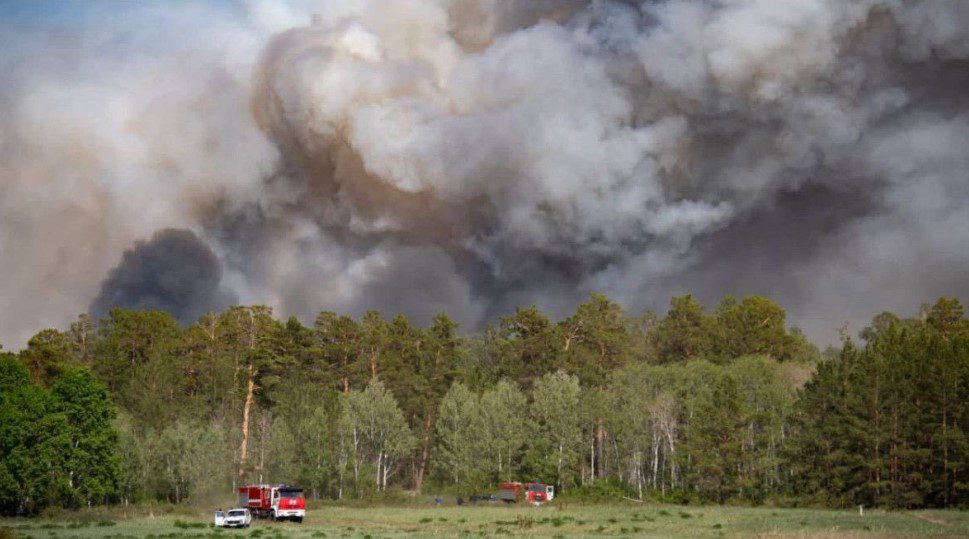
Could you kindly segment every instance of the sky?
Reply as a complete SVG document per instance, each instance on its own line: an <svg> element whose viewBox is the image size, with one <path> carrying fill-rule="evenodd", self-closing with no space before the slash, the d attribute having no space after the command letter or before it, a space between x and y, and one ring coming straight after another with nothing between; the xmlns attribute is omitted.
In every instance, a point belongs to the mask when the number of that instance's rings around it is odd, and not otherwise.
<svg viewBox="0 0 969 539"><path fill-rule="evenodd" d="M271 305L277 314L310 321L323 309L358 315L371 308L425 322L443 310L472 332L521 306L537 305L555 318L565 316L592 292L605 293L636 316L648 309L665 313L670 296L691 292L712 309L723 296L769 295L788 311L788 320L821 345L834 342L844 324L854 334L882 310L908 315L941 296L966 297L969 234L969 3L940 0L624 0L329 0L170 2L0 2L0 323L0 344L15 350L42 328L64 328L82 312L102 315L113 306L166 309L187 324L205 312L237 303Z"/></svg>

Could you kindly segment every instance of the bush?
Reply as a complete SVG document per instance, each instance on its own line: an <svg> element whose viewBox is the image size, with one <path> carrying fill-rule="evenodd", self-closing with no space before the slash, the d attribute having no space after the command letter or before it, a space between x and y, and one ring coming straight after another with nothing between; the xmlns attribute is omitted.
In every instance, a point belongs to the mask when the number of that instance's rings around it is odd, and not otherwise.
<svg viewBox="0 0 969 539"><path fill-rule="evenodd" d="M624 483L615 479L602 479L591 484L572 488L565 491L554 499L559 500L573 502L600 503L608 502L612 503L624 497L632 497L633 493Z"/></svg>

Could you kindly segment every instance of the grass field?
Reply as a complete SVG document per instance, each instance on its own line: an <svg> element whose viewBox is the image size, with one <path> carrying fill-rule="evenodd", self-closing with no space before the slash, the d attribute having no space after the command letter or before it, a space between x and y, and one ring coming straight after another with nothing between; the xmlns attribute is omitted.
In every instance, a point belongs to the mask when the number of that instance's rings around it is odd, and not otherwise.
<svg viewBox="0 0 969 539"><path fill-rule="evenodd" d="M56 518L24 519L0 519L0 537L119 538L260 537L266 539L289 537L305 538L490 537L510 536L571 538L576 537L762 537L766 538L969 537L969 512L947 511L924 511L902 512L868 511L861 517L858 512L799 509L745 508L740 507L644 505L629 502L606 505L551 505L543 507L494 506L487 504L471 507L417 505L357 507L327 505L311 508L303 525L257 521L247 530L217 530L211 527L209 513L191 514L183 508L102 509L59 514Z"/></svg>

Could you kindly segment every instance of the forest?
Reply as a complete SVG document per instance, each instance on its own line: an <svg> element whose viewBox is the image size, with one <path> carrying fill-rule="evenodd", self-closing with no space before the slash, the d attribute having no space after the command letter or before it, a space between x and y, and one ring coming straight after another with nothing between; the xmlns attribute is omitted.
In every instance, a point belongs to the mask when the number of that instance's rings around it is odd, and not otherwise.
<svg viewBox="0 0 969 539"><path fill-rule="evenodd" d="M535 307L521 308L478 333L465 335L445 313L424 328L371 310L359 318L323 311L309 327L294 318L279 320L266 306L239 306L206 315L185 328L166 312L114 309L100 321L83 314L66 330L44 329L18 353L0 351L0 515L31 515L46 508L155 502L175 504L227 496L235 485L259 481L300 485L314 498L372 500L415 492L486 493L500 481L519 480L553 483L562 495L595 499L596 495L688 503L845 507L861 505L894 508L965 507L969 501L969 323L958 300L945 298L923 306L915 319L882 312L856 336L843 331L841 345L820 351L796 328L788 326L784 309L766 297L725 298L711 310L689 295L672 298L666 314L630 315L609 298L594 294L565 319L554 321Z"/></svg>

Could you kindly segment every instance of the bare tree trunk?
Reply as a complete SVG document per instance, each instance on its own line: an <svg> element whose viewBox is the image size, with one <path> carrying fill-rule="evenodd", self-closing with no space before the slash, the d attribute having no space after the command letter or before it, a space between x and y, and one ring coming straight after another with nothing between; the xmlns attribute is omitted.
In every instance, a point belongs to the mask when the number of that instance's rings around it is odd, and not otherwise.
<svg viewBox="0 0 969 539"><path fill-rule="evenodd" d="M431 413L429 413L425 421L425 434L421 454L420 461L414 477L414 487L416 491L420 492L425 474L429 456L429 450L431 431L433 424L433 417Z"/></svg>
<svg viewBox="0 0 969 539"><path fill-rule="evenodd" d="M240 451L240 457L239 478L245 477L245 467L248 454L250 420L250 416L253 400L255 388L255 371L251 363L248 367L247 386L247 393L243 411L242 436Z"/></svg>
<svg viewBox="0 0 969 539"><path fill-rule="evenodd" d="M948 421L947 392L943 389L942 424L943 461L943 503L944 507L948 507L950 498L949 473L949 445L947 437Z"/></svg>
<svg viewBox="0 0 969 539"><path fill-rule="evenodd" d="M643 466L643 456L641 450L637 449L636 456L636 468L635 470L637 483L638 497L641 500L643 497L643 472L642 474Z"/></svg>
<svg viewBox="0 0 969 539"><path fill-rule="evenodd" d="M562 474L561 472L563 464L564 458L563 459L564 451L564 447L560 441L559 448L559 454L557 464L557 478L556 480L558 485L561 486L563 482L562 479Z"/></svg>
<svg viewBox="0 0 969 539"><path fill-rule="evenodd" d="M385 456L383 468L382 485L381 490L386 491L387 480L389 473L390 464L386 461L388 460Z"/></svg>
<svg viewBox="0 0 969 539"><path fill-rule="evenodd" d="M345 466L345 462L340 464L339 474L338 495L338 499L342 500L343 492L344 488Z"/></svg>
<svg viewBox="0 0 969 539"><path fill-rule="evenodd" d="M349 382L348 378L345 373L342 379L343 394L348 394L350 390L349 386ZM345 371L348 367L348 357L344 354L341 359L341 364Z"/></svg>
<svg viewBox="0 0 969 539"><path fill-rule="evenodd" d="M381 490L381 484L383 457L383 451L378 451L376 462L376 476L375 481L378 492Z"/></svg>
<svg viewBox="0 0 969 539"><path fill-rule="evenodd" d="M675 460L675 442L673 437L671 433L667 433L668 443L669 447L669 451L668 456L671 460L670 468L671 472L671 489L676 489L677 472L677 468Z"/></svg>
<svg viewBox="0 0 969 539"><path fill-rule="evenodd" d="M358 430L355 425L353 428L353 442L354 450L353 454L354 462L354 482L355 488L358 488L359 482L359 435Z"/></svg>
<svg viewBox="0 0 969 539"><path fill-rule="evenodd" d="M602 478L604 471L604 461L603 456L604 452L603 447L604 435L605 433L602 419L598 418L596 421L595 436L596 458L596 462L598 470L594 466L592 471L596 476L598 478Z"/></svg>

